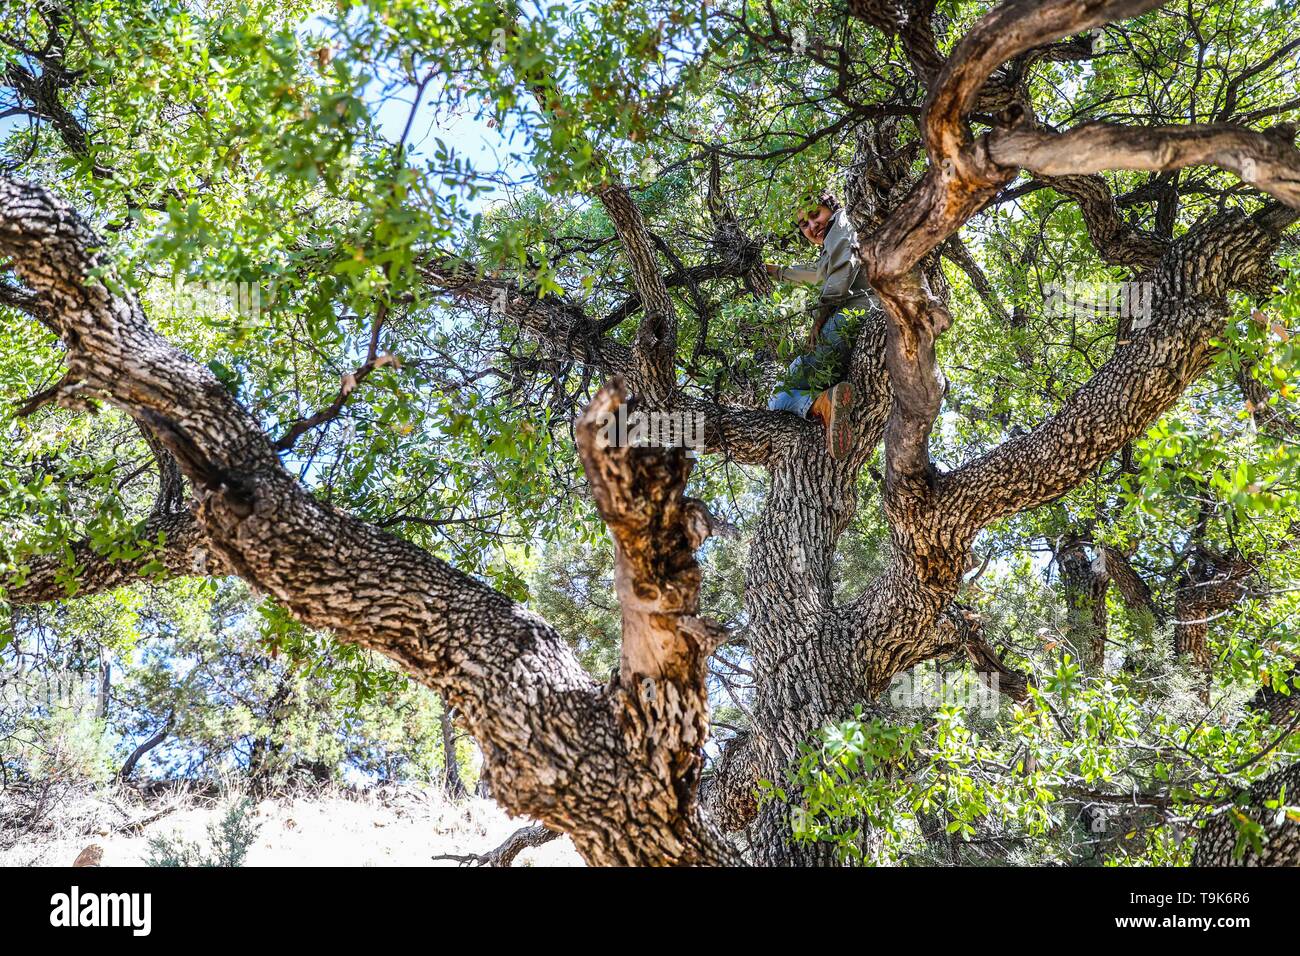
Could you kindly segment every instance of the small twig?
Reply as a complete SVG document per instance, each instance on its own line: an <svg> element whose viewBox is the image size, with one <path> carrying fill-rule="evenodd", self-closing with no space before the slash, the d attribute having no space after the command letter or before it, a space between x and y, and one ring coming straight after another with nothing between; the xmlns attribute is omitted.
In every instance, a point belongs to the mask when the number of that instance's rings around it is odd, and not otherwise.
<svg viewBox="0 0 1300 956"><path fill-rule="evenodd" d="M362 381L376 369L386 366L400 367L400 358L391 354L375 355L379 330L387 307L381 305L372 334L370 354L365 362L355 370L342 376L338 395L330 405L308 417L296 421L284 435L275 442L274 448L278 451L290 450L300 436L314 428L335 418L342 409L348 397Z"/></svg>
<svg viewBox="0 0 1300 956"><path fill-rule="evenodd" d="M54 384L36 393L18 406L14 415L19 418L27 417L43 406L59 399L62 395L70 393L77 389L81 383L70 375L66 375Z"/></svg>

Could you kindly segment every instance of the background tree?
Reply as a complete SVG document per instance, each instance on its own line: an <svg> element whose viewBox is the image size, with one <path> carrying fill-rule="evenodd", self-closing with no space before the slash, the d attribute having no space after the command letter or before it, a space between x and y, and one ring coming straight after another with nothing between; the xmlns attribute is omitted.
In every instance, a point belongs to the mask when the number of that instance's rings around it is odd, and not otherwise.
<svg viewBox="0 0 1300 956"><path fill-rule="evenodd" d="M65 615L17 614L12 621L17 637L6 650L5 674L6 713L13 733L0 750L8 780L39 784L64 772L66 786L113 777L143 784L190 779L209 784L234 776L242 777L249 791L267 793L301 783L392 784L462 781L463 749L453 740L451 773L447 769L441 707L433 694L407 681L395 668L355 648L300 631L280 635L274 645L266 637L273 627L239 581L214 587L191 580L162 586L145 585L58 605ZM94 643L100 653L76 658L66 650ZM110 688L102 685L100 662L107 662L112 675Z"/></svg>

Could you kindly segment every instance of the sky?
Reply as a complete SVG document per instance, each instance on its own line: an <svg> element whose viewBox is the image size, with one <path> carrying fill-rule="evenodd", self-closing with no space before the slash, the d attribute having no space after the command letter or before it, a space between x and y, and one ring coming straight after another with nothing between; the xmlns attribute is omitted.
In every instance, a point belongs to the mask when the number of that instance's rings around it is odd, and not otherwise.
<svg viewBox="0 0 1300 956"><path fill-rule="evenodd" d="M467 160L475 170L488 173L502 171L516 178L527 175L528 170L524 165L511 159L508 135L497 129L490 128L485 121L467 111L450 116L431 105L437 101L438 91L432 87L426 91L411 127L406 147L414 165L430 156L435 138L439 138L458 155ZM413 89L386 98L376 84L366 97L381 132L392 142L398 142L410 114ZM499 197L494 193L486 193L465 201L471 211L480 212ZM515 130L516 144L522 134Z"/></svg>

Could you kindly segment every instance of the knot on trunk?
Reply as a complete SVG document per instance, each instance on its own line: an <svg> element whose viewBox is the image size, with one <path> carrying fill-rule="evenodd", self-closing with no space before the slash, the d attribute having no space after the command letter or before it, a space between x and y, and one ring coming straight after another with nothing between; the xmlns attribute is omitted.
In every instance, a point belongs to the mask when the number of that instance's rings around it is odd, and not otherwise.
<svg viewBox="0 0 1300 956"><path fill-rule="evenodd" d="M639 678L670 679L684 686L702 685L705 663L717 640L702 638L709 626L697 619L701 573L694 554L711 532L711 520L704 504L683 494L694 462L684 447L660 447L655 435L647 435L642 427L643 408L627 398L624 381L617 377L602 387L579 419L576 430L578 448L597 508L614 539L616 588L623 616L622 681L626 689L637 691Z"/></svg>

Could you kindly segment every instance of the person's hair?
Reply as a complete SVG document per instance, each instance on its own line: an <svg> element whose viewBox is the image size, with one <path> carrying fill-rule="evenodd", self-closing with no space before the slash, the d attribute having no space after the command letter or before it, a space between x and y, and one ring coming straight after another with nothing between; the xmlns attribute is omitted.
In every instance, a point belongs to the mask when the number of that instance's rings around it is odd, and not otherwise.
<svg viewBox="0 0 1300 956"><path fill-rule="evenodd" d="M838 201L832 192L827 190L817 194L808 194L803 203L799 208L801 212L814 209L820 206L825 206L833 213L837 212L840 207ZM793 221L794 231L805 241L809 241L803 235L798 216Z"/></svg>

